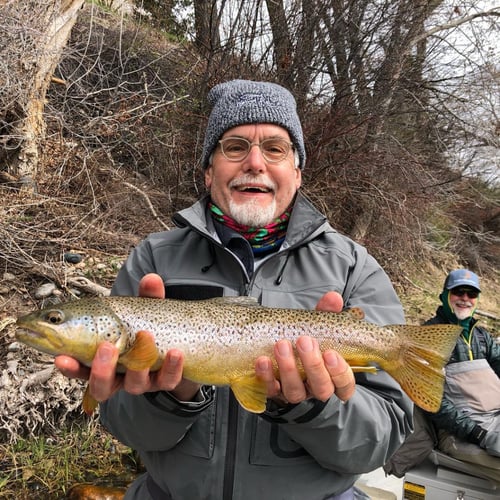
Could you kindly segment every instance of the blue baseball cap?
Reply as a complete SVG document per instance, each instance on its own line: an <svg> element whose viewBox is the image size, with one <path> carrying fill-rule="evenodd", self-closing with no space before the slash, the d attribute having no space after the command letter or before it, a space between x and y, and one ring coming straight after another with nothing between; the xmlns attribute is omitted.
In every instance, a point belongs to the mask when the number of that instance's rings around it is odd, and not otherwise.
<svg viewBox="0 0 500 500"><path fill-rule="evenodd" d="M447 277L444 284L444 289L450 290L459 286L468 286L474 288L480 292L479 277L473 272L467 269L459 269L450 272Z"/></svg>

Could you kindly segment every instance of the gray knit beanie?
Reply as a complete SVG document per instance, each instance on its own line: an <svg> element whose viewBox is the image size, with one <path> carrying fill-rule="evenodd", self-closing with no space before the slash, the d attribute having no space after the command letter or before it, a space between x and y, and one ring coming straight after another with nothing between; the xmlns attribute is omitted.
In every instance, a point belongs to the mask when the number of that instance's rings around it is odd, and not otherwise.
<svg viewBox="0 0 500 500"><path fill-rule="evenodd" d="M212 108L207 125L202 157L202 165L204 169L208 167L210 155L218 145L218 141L226 130L243 124L262 123L278 124L287 130L296 149L300 160L299 168L304 169L306 156L301 125L296 109L296 103L294 98L288 90L278 84L245 80L233 80L214 86L209 92L207 99Z"/></svg>

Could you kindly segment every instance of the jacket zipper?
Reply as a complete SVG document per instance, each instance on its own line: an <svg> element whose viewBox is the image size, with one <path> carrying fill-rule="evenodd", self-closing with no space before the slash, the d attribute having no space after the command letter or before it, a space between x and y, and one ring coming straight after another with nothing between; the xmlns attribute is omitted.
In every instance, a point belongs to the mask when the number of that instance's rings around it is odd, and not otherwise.
<svg viewBox="0 0 500 500"><path fill-rule="evenodd" d="M228 420L228 427L224 470L223 493L222 500L232 500L234 492L234 481L235 473L236 455L238 428L238 418L239 406L231 391L229 391Z"/></svg>

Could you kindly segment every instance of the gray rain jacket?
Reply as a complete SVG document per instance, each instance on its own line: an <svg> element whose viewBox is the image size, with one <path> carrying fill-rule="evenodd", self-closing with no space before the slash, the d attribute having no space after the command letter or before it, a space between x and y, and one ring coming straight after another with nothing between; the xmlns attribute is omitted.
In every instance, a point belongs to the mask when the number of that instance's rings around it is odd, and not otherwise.
<svg viewBox="0 0 500 500"><path fill-rule="evenodd" d="M122 442L138 451L147 470L128 490L126 499L152 499L151 486L152 481L165 492L164 498L230 500L324 499L349 489L360 474L382 466L403 442L412 427L412 404L394 380L384 372L375 374L356 374L357 388L353 397L344 405L335 396L326 402L310 400L283 408L273 408L271 403L263 415L255 415L241 409L228 388L203 387L199 403L183 403L164 392L136 396L120 391L101 406L101 420L105 427ZM321 214L299 193L297 197L284 244L279 251L260 263L254 272L250 248L247 242L234 233L216 235L211 217L207 217L206 198L173 216L178 229L151 235L133 251L119 273L113 289L114 295L137 295L139 281L145 274L153 272L163 276L167 296L174 298L204 298L216 295L252 295L264 306L313 309L323 294L332 290L341 293L346 307L358 306L364 309L367 320L379 324L404 323L404 317L401 305L385 272L363 247L335 231Z"/></svg>

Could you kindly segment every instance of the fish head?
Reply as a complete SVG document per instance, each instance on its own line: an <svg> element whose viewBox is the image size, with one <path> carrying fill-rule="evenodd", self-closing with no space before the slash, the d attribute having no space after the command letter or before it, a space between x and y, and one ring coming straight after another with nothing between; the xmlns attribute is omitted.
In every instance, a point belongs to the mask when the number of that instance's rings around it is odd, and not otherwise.
<svg viewBox="0 0 500 500"><path fill-rule="evenodd" d="M95 307L95 302L86 303L84 300L57 305L33 312L18 318L16 324L18 328L16 332L16 338L23 343L42 352L53 355L68 355L89 366L100 342L107 341L114 343L121 337L121 326L114 316L110 316L108 311Z"/></svg>

